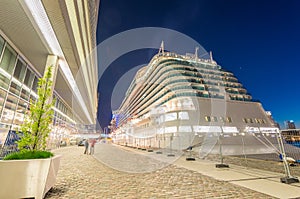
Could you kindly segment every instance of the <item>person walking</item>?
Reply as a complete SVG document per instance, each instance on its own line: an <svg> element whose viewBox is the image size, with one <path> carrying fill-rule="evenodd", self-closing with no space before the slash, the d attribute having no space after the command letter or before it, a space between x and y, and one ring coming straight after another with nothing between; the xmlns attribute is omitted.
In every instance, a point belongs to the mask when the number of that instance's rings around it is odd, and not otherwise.
<svg viewBox="0 0 300 199"><path fill-rule="evenodd" d="M85 149L84 154L88 154L89 142L87 138L85 141L85 145L84 143L85 147Z"/></svg>
<svg viewBox="0 0 300 199"><path fill-rule="evenodd" d="M94 148L96 141L95 139L92 139L90 145L91 143L90 150L90 155L93 155L94 153Z"/></svg>

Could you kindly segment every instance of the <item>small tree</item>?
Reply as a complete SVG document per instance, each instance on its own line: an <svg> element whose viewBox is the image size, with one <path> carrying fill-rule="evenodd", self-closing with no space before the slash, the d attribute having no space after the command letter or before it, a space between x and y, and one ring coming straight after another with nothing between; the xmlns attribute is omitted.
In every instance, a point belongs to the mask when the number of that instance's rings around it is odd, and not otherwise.
<svg viewBox="0 0 300 199"><path fill-rule="evenodd" d="M53 114L53 110L50 108L54 105L54 101L52 99L52 95L51 88L53 83L51 79L52 75L52 70L53 66L49 66L46 70L44 76L38 80L38 84L37 95L38 93L38 98L35 102L31 101L30 104L30 111L29 115L25 115L25 119L23 124L22 124L20 129L22 133L21 138L18 142L18 147L21 152L25 150L34 151L42 150L46 150L47 138L51 130L50 125L52 122Z"/></svg>

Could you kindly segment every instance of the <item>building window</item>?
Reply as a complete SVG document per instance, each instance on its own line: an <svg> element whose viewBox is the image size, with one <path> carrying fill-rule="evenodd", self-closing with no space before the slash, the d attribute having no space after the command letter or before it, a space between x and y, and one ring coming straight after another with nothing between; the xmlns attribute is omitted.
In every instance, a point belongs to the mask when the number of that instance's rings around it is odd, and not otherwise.
<svg viewBox="0 0 300 199"><path fill-rule="evenodd" d="M4 100L6 96L7 91L6 93L3 89L0 88L0 115L1 117L2 107L3 109Z"/></svg>
<svg viewBox="0 0 300 199"><path fill-rule="evenodd" d="M27 67L26 76L25 74L24 84L30 89L31 89L33 80L34 79L34 75Z"/></svg>
<svg viewBox="0 0 300 199"><path fill-rule="evenodd" d="M22 88L20 97L25 100L28 101L30 94L31 93L27 90L23 88Z"/></svg>
<svg viewBox="0 0 300 199"><path fill-rule="evenodd" d="M13 76L22 83L23 83L24 77L25 77L26 67L25 63L19 58L17 62L16 67L14 71L14 75Z"/></svg>
<svg viewBox="0 0 300 199"><path fill-rule="evenodd" d="M3 38L0 36L0 58L1 56L4 45L4 41L5 42Z"/></svg>
<svg viewBox="0 0 300 199"><path fill-rule="evenodd" d="M17 54L9 45L6 45L2 59L0 63L0 68L4 69L9 75L12 75L13 71L14 71L15 65Z"/></svg>
<svg viewBox="0 0 300 199"><path fill-rule="evenodd" d="M35 92L37 92L38 84L38 79L35 75L32 87L32 90Z"/></svg>
<svg viewBox="0 0 300 199"><path fill-rule="evenodd" d="M9 83L10 81L9 76L8 78L5 74L4 75L0 69L0 87L5 88L3 89L8 89Z"/></svg>
<svg viewBox="0 0 300 199"><path fill-rule="evenodd" d="M18 98L13 95L9 94L8 95L8 96L4 106L3 113L1 120L1 122L9 124L11 124L13 120L15 109L16 111L16 107L18 102Z"/></svg>
<svg viewBox="0 0 300 199"><path fill-rule="evenodd" d="M21 83L19 82L12 81L10 86L9 91L17 96L19 96L21 88Z"/></svg>

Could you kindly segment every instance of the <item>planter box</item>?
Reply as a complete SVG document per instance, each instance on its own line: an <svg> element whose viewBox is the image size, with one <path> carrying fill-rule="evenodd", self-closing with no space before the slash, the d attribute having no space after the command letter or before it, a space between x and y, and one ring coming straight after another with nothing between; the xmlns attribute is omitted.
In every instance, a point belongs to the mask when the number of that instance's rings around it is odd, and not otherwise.
<svg viewBox="0 0 300 199"><path fill-rule="evenodd" d="M29 198L42 199L45 195L55 183L60 163L61 155L57 155L53 157L45 159L19 160L0 160L0 198Z"/></svg>

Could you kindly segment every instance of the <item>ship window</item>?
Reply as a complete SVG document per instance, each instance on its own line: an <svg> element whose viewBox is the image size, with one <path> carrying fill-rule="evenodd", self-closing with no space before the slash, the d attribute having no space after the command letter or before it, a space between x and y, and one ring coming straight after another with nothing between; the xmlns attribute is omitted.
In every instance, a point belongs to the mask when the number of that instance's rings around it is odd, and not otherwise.
<svg viewBox="0 0 300 199"><path fill-rule="evenodd" d="M225 122L225 121L224 117L219 117L220 122Z"/></svg>
<svg viewBox="0 0 300 199"><path fill-rule="evenodd" d="M166 127L165 129L165 133L172 133L177 132L177 127L176 126L172 126L170 127Z"/></svg>
<svg viewBox="0 0 300 199"><path fill-rule="evenodd" d="M177 113L175 112L173 113L169 113L165 115L165 121L170 121L177 120Z"/></svg>
<svg viewBox="0 0 300 199"><path fill-rule="evenodd" d="M180 120L189 120L189 116L188 112L178 112L178 116Z"/></svg>
<svg viewBox="0 0 300 199"><path fill-rule="evenodd" d="M244 123L248 123L247 119L245 118L242 119Z"/></svg>
<svg viewBox="0 0 300 199"><path fill-rule="evenodd" d="M160 122L163 123L164 121L164 115L161 115L159 118Z"/></svg>
<svg viewBox="0 0 300 199"><path fill-rule="evenodd" d="M211 117L209 116L205 116L205 120L208 122L212 121L211 120Z"/></svg>
<svg viewBox="0 0 300 199"><path fill-rule="evenodd" d="M218 122L217 117L213 116L212 118L211 116L211 119L213 122L217 122L217 120Z"/></svg>
<svg viewBox="0 0 300 199"><path fill-rule="evenodd" d="M157 131L158 134L163 134L164 132L164 128L158 128Z"/></svg>
<svg viewBox="0 0 300 199"><path fill-rule="evenodd" d="M226 120L228 123L232 123L232 118L231 117L227 117Z"/></svg>
<svg viewBox="0 0 300 199"><path fill-rule="evenodd" d="M192 132L192 130L191 126L179 126L179 132Z"/></svg>

